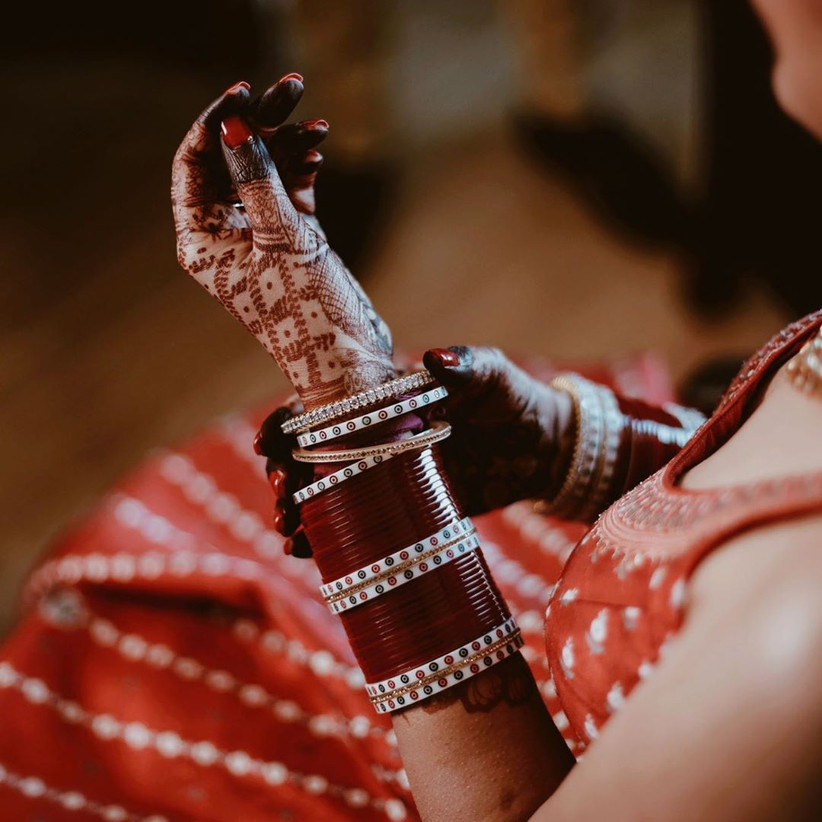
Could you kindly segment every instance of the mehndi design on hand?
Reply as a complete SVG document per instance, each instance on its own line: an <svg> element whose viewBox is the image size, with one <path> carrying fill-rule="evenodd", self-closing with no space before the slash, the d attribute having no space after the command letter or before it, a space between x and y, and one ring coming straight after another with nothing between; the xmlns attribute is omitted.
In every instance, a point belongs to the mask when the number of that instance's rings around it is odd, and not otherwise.
<svg viewBox="0 0 822 822"><path fill-rule="evenodd" d="M234 86L205 111L191 129L175 156L172 191L180 264L248 328L274 358L309 408L373 386L393 377L391 333L338 256L330 249L313 215L313 181L321 158L313 148L326 134L324 120L281 126L303 92L299 75L288 75L252 104L245 84ZM238 194L243 207L234 204Z"/></svg>

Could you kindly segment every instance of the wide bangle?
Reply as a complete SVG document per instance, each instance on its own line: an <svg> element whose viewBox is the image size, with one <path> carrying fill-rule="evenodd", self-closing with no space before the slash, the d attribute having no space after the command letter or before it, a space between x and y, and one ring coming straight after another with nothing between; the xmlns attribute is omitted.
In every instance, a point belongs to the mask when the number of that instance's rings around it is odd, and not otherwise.
<svg viewBox="0 0 822 822"><path fill-rule="evenodd" d="M473 531L466 536L456 538L419 555L409 557L394 569L371 581L355 585L339 593L325 599L332 613L338 613L361 605L377 597L390 592L409 582L446 565L459 557L480 547L479 537Z"/></svg>
<svg viewBox="0 0 822 822"><path fill-rule="evenodd" d="M467 680L483 672L517 652L524 645L516 620L512 617L487 633L424 664L377 683L366 683L366 692L378 713L390 713L407 707Z"/></svg>
<svg viewBox="0 0 822 822"><path fill-rule="evenodd" d="M559 375L551 381L550 386L568 394L573 401L576 418L576 438L569 471L564 482L556 496L551 501L541 501L540 511L567 519L578 517L594 482L606 440L605 413L599 391L608 391L575 374Z"/></svg>

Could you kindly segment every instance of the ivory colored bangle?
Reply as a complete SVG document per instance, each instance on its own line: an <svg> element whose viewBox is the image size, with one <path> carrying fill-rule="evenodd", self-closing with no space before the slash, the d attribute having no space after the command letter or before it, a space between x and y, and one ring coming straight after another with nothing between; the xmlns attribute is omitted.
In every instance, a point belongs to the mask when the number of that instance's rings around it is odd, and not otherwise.
<svg viewBox="0 0 822 822"><path fill-rule="evenodd" d="M333 440L348 434L353 433L398 417L417 409L422 408L441 400L448 396L448 392L445 387L439 386L413 397L389 406L384 407L349 420L343 421L319 430L300 434L297 437L298 445L306 447L319 444Z"/></svg>
<svg viewBox="0 0 822 822"><path fill-rule="evenodd" d="M340 484L345 481L396 456L396 454L390 453L386 454L379 454L363 459L313 483L299 490L292 495L292 499L296 504L300 504L313 497Z"/></svg>
<svg viewBox="0 0 822 822"><path fill-rule="evenodd" d="M389 692L424 681L441 673L445 669L455 664L463 664L472 656L506 637L511 637L519 630L515 618L510 616L504 623L485 634L428 662L399 674L374 683L365 683L367 696L378 699L383 697Z"/></svg>
<svg viewBox="0 0 822 822"><path fill-rule="evenodd" d="M329 463L350 461L388 454L396 455L411 450L427 447L447 438L451 432L451 426L445 421L435 421L430 429L408 438L389 443L383 443L356 449L348 449L337 451L310 451L300 448L294 449L291 454L296 461L307 463Z"/></svg>
<svg viewBox="0 0 822 822"><path fill-rule="evenodd" d="M465 536L473 532L473 527L470 519L466 517L450 524L431 535L415 543L397 551L376 562L333 580L320 586L320 592L325 599L332 597L360 584L367 584L395 570L396 566L414 557L418 556L451 540Z"/></svg>
<svg viewBox="0 0 822 822"><path fill-rule="evenodd" d="M461 663L457 663L423 680L417 680L408 685L370 699L377 713L390 713L411 706L463 682L483 672L516 653L524 644L519 629L515 628L513 632L498 639L471 655Z"/></svg>
<svg viewBox="0 0 822 822"><path fill-rule="evenodd" d="M429 572L445 566L458 557L463 556L480 547L479 537L474 533L466 537L455 539L417 557L410 558L383 577L369 583L363 583L326 600L332 613L339 613L350 610L358 606L390 592L413 580L422 576Z"/></svg>
<svg viewBox="0 0 822 822"><path fill-rule="evenodd" d="M576 410L577 424L576 440L569 473L559 492L553 500L547 502L541 507L541 511L570 519L578 515L579 510L591 488L595 478L596 468L605 442L605 428L604 413L599 394L600 387L575 374L558 376L550 383L552 387L562 390L571 396Z"/></svg>
<svg viewBox="0 0 822 822"><path fill-rule="evenodd" d="M351 412L374 405L385 400L392 400L411 391L426 387L436 380L426 369L399 377L373 389L366 390L355 395L308 411L286 420L281 427L283 434L289 434L308 429L316 425L342 417Z"/></svg>
<svg viewBox="0 0 822 822"><path fill-rule="evenodd" d="M604 433L598 465L597 473L593 480L579 513L580 518L585 521L592 520L603 510L613 477L621 439L625 424L617 399L613 392L603 387L599 387L598 396L603 413Z"/></svg>

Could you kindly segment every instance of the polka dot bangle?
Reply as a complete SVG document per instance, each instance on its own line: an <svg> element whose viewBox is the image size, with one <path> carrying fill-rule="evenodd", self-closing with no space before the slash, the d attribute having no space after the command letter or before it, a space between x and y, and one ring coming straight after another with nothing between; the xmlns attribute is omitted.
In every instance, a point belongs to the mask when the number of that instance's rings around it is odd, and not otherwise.
<svg viewBox="0 0 822 822"><path fill-rule="evenodd" d="M331 441L338 438L382 423L441 400L448 396L447 388L440 386L408 399L367 413L349 420L343 421L319 430L300 434L296 437L298 444L307 447Z"/></svg>
<svg viewBox="0 0 822 822"><path fill-rule="evenodd" d="M418 557L412 557L382 578L353 588L327 600L330 609L334 614L346 611L372 600L432 571L445 566L457 558L473 551L480 547L479 538L475 533L467 537L450 541Z"/></svg>
<svg viewBox="0 0 822 822"><path fill-rule="evenodd" d="M342 417L351 412L374 405L385 400L392 400L404 394L426 387L434 382L433 377L426 369L399 377L373 389L361 392L353 396L308 411L286 420L281 427L283 433L288 434L309 429L314 426Z"/></svg>
<svg viewBox="0 0 822 822"><path fill-rule="evenodd" d="M424 682L456 664L459 665L483 650L506 638L510 638L519 633L515 618L511 617L505 622L483 635L422 665L378 682L366 683L366 692L370 698L380 699L393 691L407 687L413 687L415 683Z"/></svg>
<svg viewBox="0 0 822 822"><path fill-rule="evenodd" d="M518 629L498 640L483 650L472 655L462 665L454 665L425 680L371 699L376 711L381 714L390 713L411 706L463 682L487 670L515 653L523 646L524 642Z"/></svg>
<svg viewBox="0 0 822 822"><path fill-rule="evenodd" d="M360 584L366 584L391 572L400 564L456 538L473 533L473 527L470 519L466 517L450 524L428 537L391 554L380 560L319 586L322 596L327 599L338 594L344 594L346 590Z"/></svg>
<svg viewBox="0 0 822 822"><path fill-rule="evenodd" d="M345 481L396 456L395 452L394 453L378 454L358 461L297 491L292 497L295 504L300 504Z"/></svg>

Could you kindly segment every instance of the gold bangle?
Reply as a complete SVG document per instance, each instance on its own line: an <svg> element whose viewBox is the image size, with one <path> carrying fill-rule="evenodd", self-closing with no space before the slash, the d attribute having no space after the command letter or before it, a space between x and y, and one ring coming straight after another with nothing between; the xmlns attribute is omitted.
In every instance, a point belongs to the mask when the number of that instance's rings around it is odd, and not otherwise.
<svg viewBox="0 0 822 822"><path fill-rule="evenodd" d="M451 426L445 421L434 421L430 429L403 440L355 449L349 449L334 451L312 451L301 448L297 448L292 451L293 458L297 461L307 463L328 463L353 461L373 456L387 454L395 455L411 450L427 447L445 439L451 434Z"/></svg>

